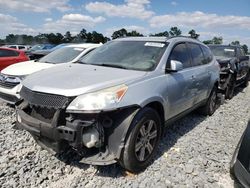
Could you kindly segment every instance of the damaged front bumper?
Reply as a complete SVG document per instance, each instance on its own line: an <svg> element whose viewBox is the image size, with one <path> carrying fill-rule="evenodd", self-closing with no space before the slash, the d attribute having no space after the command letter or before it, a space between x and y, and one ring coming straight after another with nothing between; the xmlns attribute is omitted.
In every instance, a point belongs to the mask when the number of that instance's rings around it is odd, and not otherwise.
<svg viewBox="0 0 250 188"><path fill-rule="evenodd" d="M35 107L31 106L24 101L16 107L17 118L15 127L18 129L23 129L29 131L40 146L55 153L62 153L71 148L78 152L82 156L81 162L88 164L101 165L106 165L116 163L119 159L126 140L126 136L133 118L138 109L137 105L110 112L104 112L96 114L67 114L64 109L55 109L52 117L48 120L43 118L41 114L35 114L38 112L34 112Z"/></svg>
<svg viewBox="0 0 250 188"><path fill-rule="evenodd" d="M221 68L220 75L220 80L219 85L218 87L221 92L225 92L225 91L227 88L231 78L233 76L233 72L229 69L224 69L226 68L222 69Z"/></svg>

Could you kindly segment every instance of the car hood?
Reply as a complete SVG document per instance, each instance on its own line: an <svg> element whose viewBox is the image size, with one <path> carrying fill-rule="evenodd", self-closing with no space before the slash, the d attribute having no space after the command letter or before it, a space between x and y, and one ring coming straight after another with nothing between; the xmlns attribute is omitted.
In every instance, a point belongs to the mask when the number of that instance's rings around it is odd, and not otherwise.
<svg viewBox="0 0 250 188"><path fill-rule="evenodd" d="M230 57L216 56L215 55L216 60L220 63L228 62L234 58L232 56L230 59Z"/></svg>
<svg viewBox="0 0 250 188"><path fill-rule="evenodd" d="M28 88L34 91L53 94L68 96L77 96L86 93L110 87L121 84L127 83L130 81L134 81L140 78L146 74L146 72L141 71L127 70L115 68L98 66L82 64L71 64L69 65L60 65L56 67L41 71L36 73L29 76L23 81L23 85Z"/></svg>
<svg viewBox="0 0 250 188"><path fill-rule="evenodd" d="M56 65L54 64L44 63L32 61L27 61L25 62L17 63L9 66L0 72L6 75L19 76L28 75L35 72L48 68L49 68Z"/></svg>
<svg viewBox="0 0 250 188"><path fill-rule="evenodd" d="M43 55L46 55L50 53L52 51L50 50L35 50L37 51L33 51L32 54L36 54L41 55L39 54Z"/></svg>

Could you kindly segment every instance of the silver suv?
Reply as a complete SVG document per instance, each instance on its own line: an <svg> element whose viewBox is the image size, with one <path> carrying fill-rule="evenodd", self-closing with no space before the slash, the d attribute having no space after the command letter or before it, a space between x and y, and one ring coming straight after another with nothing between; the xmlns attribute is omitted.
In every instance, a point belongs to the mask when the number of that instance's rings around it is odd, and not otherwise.
<svg viewBox="0 0 250 188"><path fill-rule="evenodd" d="M212 115L216 109L217 91L219 76L219 66L208 47L196 40L184 37L167 38L157 37L139 37L135 38L124 38L111 41L91 52L78 63L70 65L62 65L32 74L25 79L20 94L23 99L17 106L17 118L16 127L29 131L41 146L58 153L71 149L78 152L83 163L99 165L106 165L118 162L126 169L133 172L139 172L148 166L156 151L162 134L163 126L199 107L205 115Z"/></svg>

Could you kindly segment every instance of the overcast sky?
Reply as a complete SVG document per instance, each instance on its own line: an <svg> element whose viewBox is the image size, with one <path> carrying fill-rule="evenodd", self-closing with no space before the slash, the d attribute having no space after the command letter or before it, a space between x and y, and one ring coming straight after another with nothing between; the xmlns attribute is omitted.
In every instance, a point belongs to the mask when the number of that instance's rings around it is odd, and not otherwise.
<svg viewBox="0 0 250 188"><path fill-rule="evenodd" d="M246 43L250 48L250 0L211 0L207 1L199 0L115 0L92 1L88 0L0 0L0 38L4 38L8 33L21 34L30 34L35 35L39 33L58 32L64 34L67 30L74 34L79 32L83 27L88 31L95 31L100 32L109 37L116 30L123 28L130 30L136 30L146 35L167 30L172 26L176 26L180 27L184 35L191 29L195 29L201 35L200 40L210 39L214 36L222 36L226 44L234 40L240 40L241 44Z"/></svg>

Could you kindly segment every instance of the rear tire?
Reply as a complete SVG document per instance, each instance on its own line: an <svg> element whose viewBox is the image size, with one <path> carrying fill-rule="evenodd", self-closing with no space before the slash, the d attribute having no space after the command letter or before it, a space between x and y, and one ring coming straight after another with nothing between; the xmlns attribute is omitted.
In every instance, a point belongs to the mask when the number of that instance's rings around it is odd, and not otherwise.
<svg viewBox="0 0 250 188"><path fill-rule="evenodd" d="M146 107L139 111L133 120L131 124L132 129L129 133L128 139L127 139L123 153L122 158L120 162L123 167L130 172L137 173L143 170L150 164L153 157L158 147L161 135L161 131L162 127L160 118L157 112L151 108Z"/></svg>
<svg viewBox="0 0 250 188"><path fill-rule="evenodd" d="M217 97L217 88L215 85L211 92L209 97L205 105L202 107L200 109L201 114L205 115L209 115L210 116L216 111L217 107L218 100Z"/></svg>

